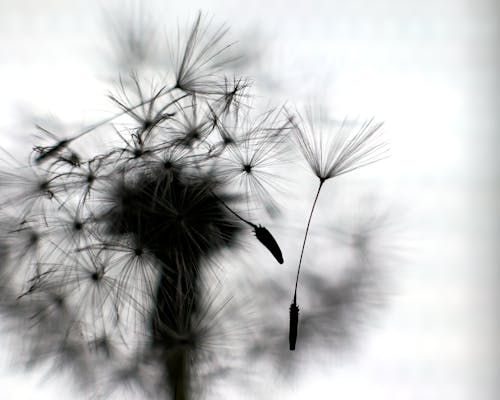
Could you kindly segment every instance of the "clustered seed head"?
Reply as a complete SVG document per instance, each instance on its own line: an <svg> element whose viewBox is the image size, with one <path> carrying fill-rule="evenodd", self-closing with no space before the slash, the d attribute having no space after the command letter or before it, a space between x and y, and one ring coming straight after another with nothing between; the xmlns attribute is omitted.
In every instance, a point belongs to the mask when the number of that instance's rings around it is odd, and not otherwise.
<svg viewBox="0 0 500 400"><path fill-rule="evenodd" d="M176 50L171 48L176 64L173 81L151 84L137 72L127 80L120 79L117 91L108 96L117 110L114 117L101 121L73 136L64 134L62 139L47 129L38 127L45 140L35 146L28 165L23 166L7 157L0 173L1 198L0 275L8 285L1 285L1 310L21 323L28 338L35 338L29 357L32 364L53 361L57 367L71 365L84 385L104 373L111 377L110 382L133 382L148 393L151 381L158 390L153 396L165 395L184 400L193 390L197 367L217 356L220 348L212 348L227 302L210 293L210 280L219 254L239 248L250 226L258 240L280 264L284 262L280 246L269 230L253 221L260 211L280 208L274 197L280 178L274 168L287 161L284 156L294 144L293 131L300 149L318 177L323 180L352 170L379 158L379 148L370 142L378 127L365 126L349 140L329 149L324 160L321 145L281 107L255 115L246 104L250 84L249 79L223 76L222 69L231 60L226 55L229 44L224 43L227 28L205 26L200 12L183 42L180 38ZM108 144L90 153L80 145L80 139L97 131L109 135ZM299 306L294 303L290 310L291 321L290 348L296 347ZM134 42L121 45L135 47Z"/></svg>

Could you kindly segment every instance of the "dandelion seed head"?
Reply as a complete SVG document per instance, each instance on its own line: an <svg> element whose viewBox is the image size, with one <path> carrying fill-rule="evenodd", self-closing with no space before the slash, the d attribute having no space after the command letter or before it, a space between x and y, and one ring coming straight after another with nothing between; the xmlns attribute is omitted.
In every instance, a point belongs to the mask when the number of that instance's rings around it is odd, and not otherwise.
<svg viewBox="0 0 500 400"><path fill-rule="evenodd" d="M0 170L2 229L0 233L0 311L23 324L23 334L32 345L28 352L37 364L53 359L55 369L71 369L75 375L109 381L109 386L138 389L149 398L197 393L195 387L225 374L241 360L247 370L248 349L257 352L272 349L274 343L286 349L285 316L272 314L272 302L261 307L265 322L255 330L266 334L251 337L246 326L243 335L232 342L230 328L248 309L246 302L235 311L226 297L213 295L227 289L219 284L225 262L229 273L234 272L242 235L253 233L279 264L284 264L282 250L269 230L256 222L260 209L277 218L280 208L276 196L289 190L281 172L289 165L291 144L296 144L321 182L380 160L386 149L377 124L369 121L353 128L349 121L332 129L330 119L287 115L282 108L273 108L257 115L252 109L249 78L224 76L223 71L234 57L228 54L227 27L215 27L199 12L186 36L170 48L175 66L172 76L156 81L141 71L119 79L116 87L108 96L117 113L78 132L66 128L61 138L44 128L38 128L42 141L35 146L27 167L16 162ZM322 313L300 316L295 298L290 308L289 349L295 348L298 328L305 343L315 336L311 321L326 322ZM136 36L143 27L130 26L120 45L130 54L120 60L141 64L137 58L150 56L148 44ZM333 287L343 293L333 300L318 293L322 302L349 301L351 285ZM91 136L106 137L101 147L82 146ZM264 266L252 256L251 275L258 275ZM271 298L280 301L286 291L282 286ZM259 300L267 302L269 293L259 290ZM354 245L368 251L357 241Z"/></svg>

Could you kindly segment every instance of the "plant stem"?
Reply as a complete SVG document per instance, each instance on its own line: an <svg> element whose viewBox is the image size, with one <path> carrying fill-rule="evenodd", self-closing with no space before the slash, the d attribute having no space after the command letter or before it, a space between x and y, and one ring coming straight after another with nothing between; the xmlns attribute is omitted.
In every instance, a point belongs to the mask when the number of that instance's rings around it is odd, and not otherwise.
<svg viewBox="0 0 500 400"><path fill-rule="evenodd" d="M190 398L188 389L190 374L189 375L190 368L186 352L185 350L177 350L175 356L174 354L173 359L168 362L169 378L171 381L170 385L171 385L173 392L170 400L187 400Z"/></svg>
<svg viewBox="0 0 500 400"><path fill-rule="evenodd" d="M311 221L314 210L321 190L325 180L320 178L320 183L318 188L316 194L310 213L305 233L302 247L299 262L296 279L295 286L293 301L294 304L296 304L297 290L298 283L301 265L303 257L305 246L307 239Z"/></svg>
<svg viewBox="0 0 500 400"><path fill-rule="evenodd" d="M258 228L257 227L257 225L256 225L242 217L229 207L225 202L212 192L212 195L229 211L236 217L253 228L254 229Z"/></svg>

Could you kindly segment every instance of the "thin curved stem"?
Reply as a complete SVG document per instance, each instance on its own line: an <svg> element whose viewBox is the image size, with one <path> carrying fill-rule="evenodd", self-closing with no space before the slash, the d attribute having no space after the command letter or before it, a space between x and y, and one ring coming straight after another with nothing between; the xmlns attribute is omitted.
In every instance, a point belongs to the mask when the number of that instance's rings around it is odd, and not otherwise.
<svg viewBox="0 0 500 400"><path fill-rule="evenodd" d="M299 262L296 279L295 286L293 301L294 304L296 304L297 289L299 277L305 246L307 239L311 221L314 210L321 190L325 180L320 178L320 183L312 206L307 224L300 256Z"/></svg>
<svg viewBox="0 0 500 400"><path fill-rule="evenodd" d="M253 228L254 229L258 228L257 227L257 225L256 225L242 217L233 210L221 199L214 193L212 191L212 195L229 211L236 217Z"/></svg>

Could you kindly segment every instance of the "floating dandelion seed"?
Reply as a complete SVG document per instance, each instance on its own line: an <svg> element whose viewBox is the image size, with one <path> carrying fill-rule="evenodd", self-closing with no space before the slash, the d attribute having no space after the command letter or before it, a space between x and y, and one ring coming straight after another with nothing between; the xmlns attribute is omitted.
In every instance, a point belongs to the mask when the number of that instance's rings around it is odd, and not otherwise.
<svg viewBox="0 0 500 400"><path fill-rule="evenodd" d="M322 187L326 181L343 174L348 173L386 158L388 151L388 143L384 141L380 129L383 123L374 123L373 119L363 122L357 126L346 119L341 123L340 128L334 131L329 117L321 106L314 109L310 106L306 111L305 118L298 114L299 123L295 121L294 116L290 116L290 121L294 126L295 137L300 151L314 173L319 180L319 184L308 219L300 255L296 278L293 301L290 307L290 330L292 330L292 322L297 323L298 319L297 296L297 290L302 260L312 218ZM290 350L295 350L295 346L290 346ZM291 312L297 308L296 314ZM296 326L294 332L296 337Z"/></svg>

